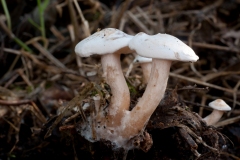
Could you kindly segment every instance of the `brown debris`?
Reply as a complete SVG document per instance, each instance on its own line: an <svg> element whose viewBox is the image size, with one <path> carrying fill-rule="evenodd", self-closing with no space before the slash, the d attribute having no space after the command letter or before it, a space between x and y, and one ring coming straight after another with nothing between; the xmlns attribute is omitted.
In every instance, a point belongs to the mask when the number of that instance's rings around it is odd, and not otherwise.
<svg viewBox="0 0 240 160"><path fill-rule="evenodd" d="M240 84L240 61L239 24L240 4L239 0L227 1L220 0L212 1L170 1L148 0L102 1L91 0L77 1L63 1L51 0L42 16L45 23L45 38L40 31L40 18L37 1L17 0L5 0L10 14L12 27L8 26L7 16L1 7L0 24L0 132L0 159L8 159L12 157L33 159L43 155L52 155L67 159L73 155L75 159L117 159L122 156L128 159L184 159L188 158L209 159L239 159L240 155L239 127L240 94L239 90ZM101 86L102 82L100 60L98 56L86 58L75 57L74 48L76 43L98 30L111 26L118 28L131 35L141 32L152 34L160 32L174 35L191 46L200 58L198 62L193 64L173 63L168 84L168 91L143 133L131 140L144 152L135 150L127 153L121 151L112 153L111 145L106 146L107 142L91 143L80 137L76 132L79 123L89 115L91 110L72 111L76 104L79 108L86 102L93 103L89 99L90 94L95 92L102 93L103 100L102 105L106 109L111 92L109 88ZM206 107L210 101L218 98L223 99L232 107L232 111L224 115L219 123L214 126L208 126L202 121L200 116L207 116L210 112ZM145 86L141 84L142 80L142 70L135 64L127 80L131 91L132 100L131 107L135 104L144 90ZM121 57L123 72L125 73L133 59L134 55L125 55ZM173 144L173 151L178 157L168 153L168 147L161 144ZM31 50L27 50L18 40L22 41ZM63 108L62 114L56 116L58 109ZM88 82L94 82L95 87L90 86ZM178 89L171 89L178 85ZM43 138L48 131L47 137Z"/></svg>

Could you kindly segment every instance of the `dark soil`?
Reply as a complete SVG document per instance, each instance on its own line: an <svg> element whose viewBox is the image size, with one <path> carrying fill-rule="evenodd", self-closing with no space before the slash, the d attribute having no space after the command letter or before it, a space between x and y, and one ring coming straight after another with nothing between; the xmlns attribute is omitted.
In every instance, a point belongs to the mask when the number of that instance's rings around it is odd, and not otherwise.
<svg viewBox="0 0 240 160"><path fill-rule="evenodd" d="M155 159L167 160L174 159L178 160L195 159L221 159L225 160L240 159L240 94L239 90L240 46L240 1L236 0L228 1L219 0L213 1L193 1L189 0L179 1L138 0L138 1L123 0L106 1L84 0L76 3L60 0L50 0L42 14L39 12L37 0L7 0L6 5L10 15L11 27L5 10L2 4L0 10L0 119L0 159L105 159ZM199 61L193 64L176 62L172 64L167 90L165 96L152 116L144 132L140 135L131 139L138 149L128 151L117 149L109 142L103 141L92 143L82 138L78 132L79 125L85 117L71 110L80 100L87 101L95 89L90 87L92 82L97 86L103 85L102 73L99 56L77 59L74 50L75 45L81 40L100 29L108 27L119 28L129 34L134 35L139 32L145 32L149 34L167 33L177 37L191 46L199 57ZM222 99L233 108L229 113L225 113L220 122L213 126L208 126L201 118L212 112L207 108L208 103L218 98ZM145 86L142 82L142 71L138 65L134 65L132 70L127 80L131 94L131 107L133 107L144 91ZM131 54L121 56L122 67L125 74L134 58ZM107 94L111 95L111 90L106 83L100 90L104 93L107 102ZM80 5L83 15L83 19L79 15L76 4ZM66 107L70 108L64 115L56 113L62 111ZM41 20L45 21L45 27L41 27ZM83 23L85 19L89 25Z"/></svg>

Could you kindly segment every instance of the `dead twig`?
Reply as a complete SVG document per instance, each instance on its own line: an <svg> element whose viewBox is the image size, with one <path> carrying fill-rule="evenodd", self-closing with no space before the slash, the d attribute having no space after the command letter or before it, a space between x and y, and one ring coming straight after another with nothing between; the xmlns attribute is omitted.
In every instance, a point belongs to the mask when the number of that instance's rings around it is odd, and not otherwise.
<svg viewBox="0 0 240 160"><path fill-rule="evenodd" d="M28 104L32 102L31 100L1 100L0 98L0 104L5 105L17 105Z"/></svg>
<svg viewBox="0 0 240 160"><path fill-rule="evenodd" d="M225 120L219 122L214 125L216 127L220 127L235 123L239 121L240 121L240 116L236 116L238 117L229 118Z"/></svg>
<svg viewBox="0 0 240 160"><path fill-rule="evenodd" d="M235 91L231 89L226 88L212 84L205 82L200 81L202 80L198 80L193 78L187 77L170 72L172 73L168 74L173 77L185 80L191 82L201 85L205 86L219 90L225 91L231 93L235 93Z"/></svg>
<svg viewBox="0 0 240 160"><path fill-rule="evenodd" d="M142 31L148 34L151 34L151 31L137 18L131 11L127 11L127 14L130 19L138 26L141 30Z"/></svg>

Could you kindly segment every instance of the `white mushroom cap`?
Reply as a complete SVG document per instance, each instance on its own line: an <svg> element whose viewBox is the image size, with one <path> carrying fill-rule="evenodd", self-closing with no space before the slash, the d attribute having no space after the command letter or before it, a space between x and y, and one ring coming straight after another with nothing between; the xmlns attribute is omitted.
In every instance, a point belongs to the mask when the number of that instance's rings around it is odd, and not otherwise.
<svg viewBox="0 0 240 160"><path fill-rule="evenodd" d="M228 104L224 103L226 102L221 99L216 99L216 100L209 103L209 107L213 108L214 110L225 111L230 111L231 109L231 108Z"/></svg>
<svg viewBox="0 0 240 160"><path fill-rule="evenodd" d="M166 34L159 34L161 33L154 35L148 35L142 32L134 36L130 42L129 43L129 48L135 51L141 56L145 57L161 59L185 61L196 62L199 58L192 49L176 37Z"/></svg>
<svg viewBox="0 0 240 160"><path fill-rule="evenodd" d="M111 28L107 28L97 32L86 38L77 44L75 48L75 51L79 56L84 57L88 57L94 54L102 55L116 52L117 51L121 50L121 53L131 53L131 52L128 47L128 43L132 38L133 36L126 34L123 32L117 29Z"/></svg>
<svg viewBox="0 0 240 160"><path fill-rule="evenodd" d="M138 55L137 55L134 60L133 63L137 63L135 62L142 63L147 63L152 62L152 58L143 57Z"/></svg>

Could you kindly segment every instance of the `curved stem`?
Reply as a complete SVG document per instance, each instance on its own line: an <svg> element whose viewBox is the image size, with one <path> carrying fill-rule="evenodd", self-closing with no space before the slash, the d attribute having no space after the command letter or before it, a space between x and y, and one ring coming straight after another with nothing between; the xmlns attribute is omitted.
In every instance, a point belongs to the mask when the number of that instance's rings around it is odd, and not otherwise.
<svg viewBox="0 0 240 160"><path fill-rule="evenodd" d="M140 132L144 127L155 110L159 104L164 95L166 88L170 70L171 64L172 61L166 60L157 59L153 59L152 64L152 68L150 78L146 89L142 97L130 113L129 116L129 120L127 117L126 123L126 127L124 133L124 135L131 135L133 136Z"/></svg>

